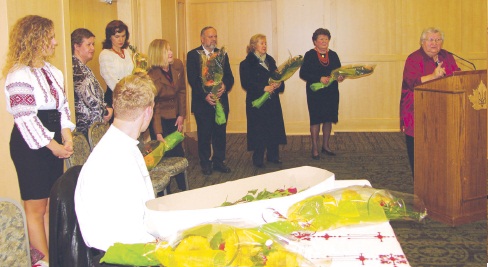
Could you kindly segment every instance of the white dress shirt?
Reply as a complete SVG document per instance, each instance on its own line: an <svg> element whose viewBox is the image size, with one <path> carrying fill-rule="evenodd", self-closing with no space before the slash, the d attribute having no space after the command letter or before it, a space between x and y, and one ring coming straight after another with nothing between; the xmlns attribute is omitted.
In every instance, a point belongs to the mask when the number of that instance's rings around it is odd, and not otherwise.
<svg viewBox="0 0 488 267"><path fill-rule="evenodd" d="M129 244L150 242L156 239L145 230L144 217L146 210L145 202L154 198L154 192L147 168L142 155L137 146L138 141L131 138L112 125L91 153L80 173L75 193L75 209L83 238L87 246L105 251L116 242Z"/></svg>

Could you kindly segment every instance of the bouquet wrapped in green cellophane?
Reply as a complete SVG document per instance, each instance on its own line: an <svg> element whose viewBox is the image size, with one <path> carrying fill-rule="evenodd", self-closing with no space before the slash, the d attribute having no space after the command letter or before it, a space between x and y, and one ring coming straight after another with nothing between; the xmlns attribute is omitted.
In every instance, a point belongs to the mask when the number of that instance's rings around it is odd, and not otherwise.
<svg viewBox="0 0 488 267"><path fill-rule="evenodd" d="M215 122L219 125L226 123L226 119L223 107L220 101L217 97L218 90L221 88L223 75L224 75L224 67L225 61L226 51L223 46L218 52L215 52L208 56L206 54L204 50L197 50L200 56L201 70L201 77L203 85L203 90L207 93L212 93L216 102L215 110L216 110L215 118Z"/></svg>
<svg viewBox="0 0 488 267"><path fill-rule="evenodd" d="M270 217L263 213L263 218L272 222L259 225L253 223L249 224L244 221L218 222L199 225L178 232L175 241L170 243L164 240L158 242L143 244L115 244L108 249L101 262L124 265L139 266L153 266L162 265L166 267L231 266L285 266L289 267L300 266L311 267L315 265L297 251L302 251L303 247L296 247L294 240L293 232L302 231L313 232L360 224L384 222L390 220L405 220L422 221L426 215L426 209L424 203L419 198L412 194L372 188L368 186L352 186L325 192L319 195L309 197L295 203L289 207L285 216L269 207Z"/></svg>
<svg viewBox="0 0 488 267"><path fill-rule="evenodd" d="M275 214L279 219L273 222L261 226L270 231L277 231L283 233L290 233L294 231L320 231L358 224L383 222L391 220L408 220L420 222L427 216L427 212L424 202L416 196L411 194L381 189L377 189L367 186L353 186L325 192L321 195L312 196L294 204L288 209L286 217L280 214Z"/></svg>
<svg viewBox="0 0 488 267"><path fill-rule="evenodd" d="M236 266L243 267L267 266L308 267L316 266L299 254L288 250L283 239L260 228L249 228L233 226L240 223L223 224L219 223L212 223L197 226L184 231L180 235L174 245L161 241L157 243L141 244L115 244L108 249L101 262L124 265L139 266L152 266L161 265L167 267L197 267L201 266L218 267Z"/></svg>
<svg viewBox="0 0 488 267"><path fill-rule="evenodd" d="M330 78L328 83L324 84L320 82L311 84L310 89L314 92L318 90L329 86L333 81L337 80L340 75L345 79L355 79L371 75L374 71L376 64L371 65L357 64L351 65L346 65L336 69L331 72Z"/></svg>
<svg viewBox="0 0 488 267"><path fill-rule="evenodd" d="M268 83L276 83L283 82L290 78L301 66L303 62L303 56L300 55L293 57L290 54L290 58L283 63L272 73ZM269 98L270 94L269 92L265 92L262 96L252 102L252 106L256 108L260 108Z"/></svg>
<svg viewBox="0 0 488 267"><path fill-rule="evenodd" d="M132 59L134 66L133 73L143 72L147 72L148 68L148 64L147 55L140 52L138 52L137 47L132 45L129 45L129 49L131 50L132 54Z"/></svg>
<svg viewBox="0 0 488 267"><path fill-rule="evenodd" d="M156 140L153 140L149 142L144 144L141 148L141 153L143 154L146 165L149 171L153 169L160 161L164 157L164 153L172 149L181 142L184 140L184 136L180 131L175 131L164 138L165 142L161 142Z"/></svg>

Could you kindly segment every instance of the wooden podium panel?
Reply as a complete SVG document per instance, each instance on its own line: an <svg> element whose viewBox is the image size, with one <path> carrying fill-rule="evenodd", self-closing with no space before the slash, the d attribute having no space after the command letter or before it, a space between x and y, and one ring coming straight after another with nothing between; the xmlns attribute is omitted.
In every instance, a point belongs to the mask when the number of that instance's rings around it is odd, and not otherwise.
<svg viewBox="0 0 488 267"><path fill-rule="evenodd" d="M479 88L486 90L487 79L486 70L458 72L451 76L427 82L414 88L415 114L415 134L414 193L425 202L428 214L432 219L454 226L479 220L486 219L487 194L486 190L487 172L486 160L487 150L487 109L476 110L469 98ZM486 105L486 91L484 101Z"/></svg>

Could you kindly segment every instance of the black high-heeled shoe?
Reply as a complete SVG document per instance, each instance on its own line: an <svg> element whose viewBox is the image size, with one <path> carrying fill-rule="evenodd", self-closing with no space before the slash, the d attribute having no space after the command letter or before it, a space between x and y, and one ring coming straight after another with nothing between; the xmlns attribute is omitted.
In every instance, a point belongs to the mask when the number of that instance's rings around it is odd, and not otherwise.
<svg viewBox="0 0 488 267"><path fill-rule="evenodd" d="M314 151L312 148L312 159L315 160L319 160L320 159L320 155L317 150L317 155L314 155Z"/></svg>
<svg viewBox="0 0 488 267"><path fill-rule="evenodd" d="M332 151L326 149L322 147L321 153L322 152L324 154L326 154L331 156L335 156L337 154Z"/></svg>

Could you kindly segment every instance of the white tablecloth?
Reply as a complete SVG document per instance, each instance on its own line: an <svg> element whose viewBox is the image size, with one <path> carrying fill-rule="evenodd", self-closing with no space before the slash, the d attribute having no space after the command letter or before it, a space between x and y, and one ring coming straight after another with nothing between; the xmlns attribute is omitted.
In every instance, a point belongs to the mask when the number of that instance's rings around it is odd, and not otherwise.
<svg viewBox="0 0 488 267"><path fill-rule="evenodd" d="M352 226L309 234L297 232L294 236L300 240L292 244L294 249L312 261L318 267L323 267L327 266L340 267L359 266L357 267L372 266L376 267L389 266L403 267L410 266L402 249L389 222L382 223ZM355 185L371 185L367 180L350 180L344 181L336 180L334 187L339 188Z"/></svg>

